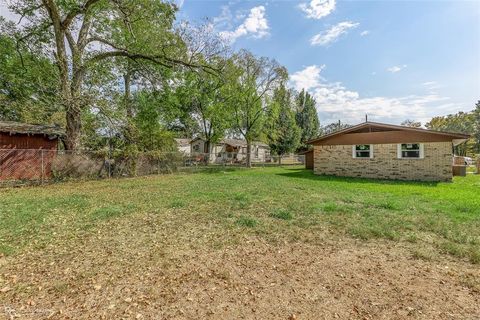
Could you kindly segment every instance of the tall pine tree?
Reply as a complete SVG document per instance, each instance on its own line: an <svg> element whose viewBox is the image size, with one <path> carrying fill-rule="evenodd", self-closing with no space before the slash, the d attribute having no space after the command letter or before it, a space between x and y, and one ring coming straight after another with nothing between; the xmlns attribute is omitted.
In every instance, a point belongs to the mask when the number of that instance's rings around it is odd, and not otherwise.
<svg viewBox="0 0 480 320"><path fill-rule="evenodd" d="M310 95L307 91L303 90L296 95L295 103L296 111L296 122L298 126L301 130L301 138L300 140L301 144L300 149L306 149L306 141L310 140L318 136L320 132L320 124L316 108L316 102L312 95Z"/></svg>
<svg viewBox="0 0 480 320"><path fill-rule="evenodd" d="M292 93L286 88L283 82L279 87L274 90L273 97L268 109L268 117L266 129L270 147L273 153L279 155L279 162L281 162L281 156L294 151L298 148L301 136L301 129L296 125L295 114L292 105Z"/></svg>

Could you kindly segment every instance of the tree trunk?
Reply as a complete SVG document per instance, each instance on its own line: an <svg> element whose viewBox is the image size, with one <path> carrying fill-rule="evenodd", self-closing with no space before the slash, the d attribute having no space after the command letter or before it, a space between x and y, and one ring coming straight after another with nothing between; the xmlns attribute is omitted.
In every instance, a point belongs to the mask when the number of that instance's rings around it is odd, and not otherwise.
<svg viewBox="0 0 480 320"><path fill-rule="evenodd" d="M207 155L206 156L207 161L206 162L207 166L210 162L210 157L211 149L210 151L211 143L209 139L205 141L205 144L204 151Z"/></svg>
<svg viewBox="0 0 480 320"><path fill-rule="evenodd" d="M251 168L252 167L251 162L251 143L248 139L247 142L247 151L246 164L247 168Z"/></svg>
<svg viewBox="0 0 480 320"><path fill-rule="evenodd" d="M281 154L278 155L279 159L278 157L278 162L279 166L281 166L281 162L282 156Z"/></svg>
<svg viewBox="0 0 480 320"><path fill-rule="evenodd" d="M71 106L66 106L66 133L65 146L67 150L76 150L80 148L81 142L81 134L80 136L81 128L81 112L79 107L70 105Z"/></svg>

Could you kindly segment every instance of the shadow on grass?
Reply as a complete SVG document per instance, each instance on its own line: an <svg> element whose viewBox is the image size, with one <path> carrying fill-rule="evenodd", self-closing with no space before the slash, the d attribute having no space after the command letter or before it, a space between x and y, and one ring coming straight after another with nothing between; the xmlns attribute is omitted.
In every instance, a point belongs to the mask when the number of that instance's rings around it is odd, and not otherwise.
<svg viewBox="0 0 480 320"><path fill-rule="evenodd" d="M248 168L237 166L219 166L212 165L210 166L194 167L190 167L186 170L185 168L178 172L193 173L214 173L231 172L243 170L245 170Z"/></svg>
<svg viewBox="0 0 480 320"><path fill-rule="evenodd" d="M320 175L314 174L312 170L302 169L285 169L291 171L286 173L277 173L276 175L285 177L306 179L316 181L342 182L349 183L362 183L377 184L400 185L421 186L432 187L436 187L438 184L438 182L412 181L395 180L377 179L364 178L352 177L342 177L330 175Z"/></svg>

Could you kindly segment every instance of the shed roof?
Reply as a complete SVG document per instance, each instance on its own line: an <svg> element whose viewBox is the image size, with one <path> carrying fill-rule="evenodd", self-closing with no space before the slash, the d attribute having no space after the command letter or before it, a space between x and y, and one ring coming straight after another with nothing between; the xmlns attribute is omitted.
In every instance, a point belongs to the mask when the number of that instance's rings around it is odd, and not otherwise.
<svg viewBox="0 0 480 320"><path fill-rule="evenodd" d="M238 139L233 139L225 138L227 139L223 139L218 143L223 144L227 144L231 146L237 147L246 146L247 144L248 143L244 140Z"/></svg>
<svg viewBox="0 0 480 320"><path fill-rule="evenodd" d="M0 132L12 134L21 134L42 135L46 135L59 137L63 137L65 134L62 128L58 126L47 125L29 124L17 122L9 121L0 121Z"/></svg>
<svg viewBox="0 0 480 320"><path fill-rule="evenodd" d="M324 142L336 139L338 136L357 133L360 134L370 134L373 138L373 134L377 135L375 141L380 141L379 136L383 135L387 136L387 132L394 132L398 133L397 138L399 141L396 142L404 142L399 139L402 135L411 137L415 134L423 136L423 140L428 141L428 137L432 137L431 141L452 141L455 145L461 143L470 138L470 135L461 133L446 132L426 129L409 127L375 122L366 122L341 130L307 141L307 144L321 144ZM395 138L390 134L386 142L394 142ZM361 140L368 144L368 137L364 136Z"/></svg>

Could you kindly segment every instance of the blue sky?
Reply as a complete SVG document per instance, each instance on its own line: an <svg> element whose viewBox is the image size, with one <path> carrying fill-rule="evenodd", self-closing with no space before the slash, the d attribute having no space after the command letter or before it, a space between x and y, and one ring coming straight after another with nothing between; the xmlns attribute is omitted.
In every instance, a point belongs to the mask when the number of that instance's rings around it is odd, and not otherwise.
<svg viewBox="0 0 480 320"><path fill-rule="evenodd" d="M354 124L363 120L366 112L370 120L398 123L408 118L426 122L433 116L472 110L476 101L480 98L480 1L354 1L311 0L303 1L219 1L185 0L181 3L179 18L197 22L208 17L214 24L217 31L230 40L234 49L246 48L255 54L274 58L288 68L291 77L290 84L296 88L306 87L316 98L321 122L326 123L341 120Z"/></svg>
<svg viewBox="0 0 480 320"><path fill-rule="evenodd" d="M326 124L340 120L353 124L363 121L366 113L370 120L397 124L408 118L425 122L434 116L472 110L476 101L480 99L480 1L351 1L317 0L292 1L278 0L250 1L192 0L173 0L181 7L177 19L200 23L208 17L214 26L214 30L230 41L233 49L246 48L255 54L274 58L289 70L291 86L297 89L305 88L315 96L321 123ZM13 17L6 8L6 0L0 0L0 15Z"/></svg>

